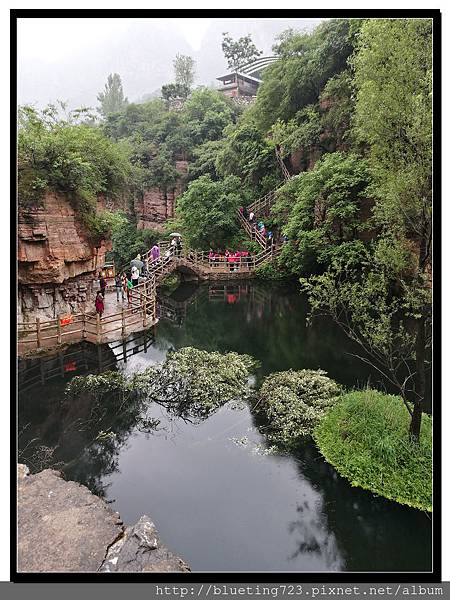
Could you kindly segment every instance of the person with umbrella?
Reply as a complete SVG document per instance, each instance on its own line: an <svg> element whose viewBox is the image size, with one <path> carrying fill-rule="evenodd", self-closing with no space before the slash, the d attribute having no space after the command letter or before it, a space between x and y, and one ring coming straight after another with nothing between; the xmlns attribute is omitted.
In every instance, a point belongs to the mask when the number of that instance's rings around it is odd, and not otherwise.
<svg viewBox="0 0 450 600"><path fill-rule="evenodd" d="M171 252L178 257L181 255L182 246L181 239L181 234L180 234L176 232L169 234L172 239L170 245Z"/></svg>

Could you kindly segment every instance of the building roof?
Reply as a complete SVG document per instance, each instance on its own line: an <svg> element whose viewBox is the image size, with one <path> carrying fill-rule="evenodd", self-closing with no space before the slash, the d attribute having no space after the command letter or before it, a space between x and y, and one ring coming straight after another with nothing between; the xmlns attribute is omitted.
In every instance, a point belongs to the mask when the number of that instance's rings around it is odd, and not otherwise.
<svg viewBox="0 0 450 600"><path fill-rule="evenodd" d="M227 74L216 78L222 81L237 73L238 76L251 82L257 83L261 83L261 78L255 75L258 74L274 62L278 60L278 57L274 56L269 56L265 57L261 57L248 63L244 65L236 72L227 73Z"/></svg>
<svg viewBox="0 0 450 600"><path fill-rule="evenodd" d="M227 79L231 76L236 74L241 78L250 82L259 84L261 83L261 79L256 78L243 73L240 71L236 72L228 73L227 74L216 78L219 80L223 81Z"/></svg>
<svg viewBox="0 0 450 600"><path fill-rule="evenodd" d="M279 58L275 56L269 56L267 57L261 57L257 59L252 61L241 67L241 71L247 75L251 75L264 69L274 62L276 62Z"/></svg>

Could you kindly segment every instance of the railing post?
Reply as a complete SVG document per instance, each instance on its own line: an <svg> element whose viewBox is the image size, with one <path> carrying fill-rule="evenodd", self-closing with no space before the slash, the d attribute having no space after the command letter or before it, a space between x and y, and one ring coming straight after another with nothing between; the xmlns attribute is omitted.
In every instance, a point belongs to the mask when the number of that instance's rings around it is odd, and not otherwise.
<svg viewBox="0 0 450 600"><path fill-rule="evenodd" d="M37 342L37 348L41 348L42 342L41 335L41 331L40 318L38 317L36 317L36 324Z"/></svg>
<svg viewBox="0 0 450 600"><path fill-rule="evenodd" d="M61 316L59 313L57 316L57 343L60 344L61 344Z"/></svg>
<svg viewBox="0 0 450 600"><path fill-rule="evenodd" d="M146 297L145 295L143 298L142 307L143 315L143 327L146 327L147 323L146 303L147 302ZM141 297L142 299L142 296Z"/></svg>
<svg viewBox="0 0 450 600"><path fill-rule="evenodd" d="M97 343L101 343L101 324L100 315L101 314L97 313L96 325L97 333Z"/></svg>
<svg viewBox="0 0 450 600"><path fill-rule="evenodd" d="M125 312L123 306L122 307L121 315L122 321L122 339L125 339L126 328L125 325Z"/></svg>

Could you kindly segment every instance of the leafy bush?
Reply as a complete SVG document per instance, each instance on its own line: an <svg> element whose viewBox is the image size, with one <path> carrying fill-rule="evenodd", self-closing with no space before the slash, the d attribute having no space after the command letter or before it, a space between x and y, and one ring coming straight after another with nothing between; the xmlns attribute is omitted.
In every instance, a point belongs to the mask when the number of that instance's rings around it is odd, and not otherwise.
<svg viewBox="0 0 450 600"><path fill-rule="evenodd" d="M135 223L129 220L129 218L122 213L116 213L116 220L112 234L112 241L113 245L112 256L115 262L117 268L128 266L131 259L135 258L138 253L142 255L150 249L153 245L161 236L157 231L149 229L137 230Z"/></svg>
<svg viewBox="0 0 450 600"><path fill-rule="evenodd" d="M217 174L223 177L230 175L237 175L241 179L243 186L247 187L252 196L262 196L278 185L281 180L281 173L276 161L274 150L274 143L263 136L251 118L250 110L244 113L237 126L228 126L225 131L225 137L216 155L215 167Z"/></svg>
<svg viewBox="0 0 450 600"><path fill-rule="evenodd" d="M371 180L366 161L355 153L347 153L336 152L323 156L311 171L303 173L283 186L277 193L277 201L272 212L278 221L287 218L287 222L283 229L290 241L284 247L281 254L281 261L292 273L309 274L322 271L331 263L335 251L343 244L357 240L369 223L361 223L361 212L362 202L368 195L367 189Z"/></svg>
<svg viewBox="0 0 450 600"><path fill-rule="evenodd" d="M197 248L206 250L210 247L217 248L223 248L228 246L231 240L239 231L236 216L238 208L242 202L240 191L240 182L238 178L231 175L220 181L213 181L209 175L204 175L189 184L187 191L177 199L176 214L177 219L188 243Z"/></svg>
<svg viewBox="0 0 450 600"><path fill-rule="evenodd" d="M272 262L265 262L255 270L256 277L267 281L267 280L276 282L277 281L281 281L291 276L284 270L280 269L276 263Z"/></svg>
<svg viewBox="0 0 450 600"><path fill-rule="evenodd" d="M86 393L92 394L99 402L106 395L115 394L120 397L124 404L137 399L149 402L154 401L166 407L170 413L185 418L201 420L228 402L249 399L252 393L248 383L249 374L259 365L252 357L231 352L226 354L202 351L192 347L186 347L179 350L169 353L164 363L149 368L128 378L121 374L109 372L98 375L78 376L73 378L66 388L66 396L71 397Z"/></svg>
<svg viewBox="0 0 450 600"><path fill-rule="evenodd" d="M313 144L318 144L322 127L321 120L317 105L309 105L300 110L293 119L286 122L279 120L272 126L271 130L273 140L282 147L283 154L286 156L302 147L307 147Z"/></svg>
<svg viewBox="0 0 450 600"><path fill-rule="evenodd" d="M69 194L74 201L80 198L94 200L99 193L113 194L124 189L129 172L128 151L126 146L113 142L105 137L99 128L89 123L76 123L71 116L67 119L61 119L56 107L50 106L40 112L30 106L19 107L18 157L19 191L19 203L39 203L46 188ZM84 208L82 204L76 208Z"/></svg>
<svg viewBox="0 0 450 600"><path fill-rule="evenodd" d="M300 437L312 434L313 430L329 408L336 403L341 393L341 386L326 376L326 372L319 370L306 370L294 371L290 370L269 375L264 380L259 393L260 405L268 420L267 433L270 441L287 448L295 446Z"/></svg>
<svg viewBox="0 0 450 600"><path fill-rule="evenodd" d="M428 511L432 511L432 418L423 414L420 445L411 443L408 438L409 418L400 398L368 389L364 391L352 392L343 396L338 404L332 408L314 430L314 438L324 458L335 467L338 473L350 481L351 485L363 488L402 504Z"/></svg>

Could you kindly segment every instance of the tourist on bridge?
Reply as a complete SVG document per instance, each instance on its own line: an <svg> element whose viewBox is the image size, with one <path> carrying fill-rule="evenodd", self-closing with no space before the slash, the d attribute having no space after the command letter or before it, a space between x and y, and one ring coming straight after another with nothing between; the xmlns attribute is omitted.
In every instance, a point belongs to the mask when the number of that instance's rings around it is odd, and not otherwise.
<svg viewBox="0 0 450 600"><path fill-rule="evenodd" d="M248 219L251 224L254 224L254 221L255 215L253 211L252 210L249 214L249 218Z"/></svg>
<svg viewBox="0 0 450 600"><path fill-rule="evenodd" d="M155 243L151 249L151 253L152 261L155 261L159 259L160 257L160 249L157 243Z"/></svg>
<svg viewBox="0 0 450 600"><path fill-rule="evenodd" d="M104 297L100 291L98 291L96 296L95 303L96 313L100 315L101 318L104 311Z"/></svg>
<svg viewBox="0 0 450 600"><path fill-rule="evenodd" d="M179 237L177 238L176 239L176 253L177 257L180 257L181 255L182 249L182 245L181 238Z"/></svg>
<svg viewBox="0 0 450 600"><path fill-rule="evenodd" d="M122 282L122 298L124 299L127 292L127 286L128 280L125 270L122 274L121 280Z"/></svg>
<svg viewBox="0 0 450 600"><path fill-rule="evenodd" d="M131 305L132 301L132 294L133 284L131 279L127 279L127 289L126 287L127 295L128 305Z"/></svg>
<svg viewBox="0 0 450 600"><path fill-rule="evenodd" d="M101 272L99 274L100 291L104 298L105 295L107 284L105 277L103 276Z"/></svg>
<svg viewBox="0 0 450 600"><path fill-rule="evenodd" d="M115 277L115 283L117 302L121 301L120 300L120 296L122 292L122 300L124 299L123 288L122 280L122 276L118 273Z"/></svg>
<svg viewBox="0 0 450 600"><path fill-rule="evenodd" d="M211 268L212 267L216 260L216 253L212 250L214 249L210 248L208 256L209 260L209 264Z"/></svg>
<svg viewBox="0 0 450 600"><path fill-rule="evenodd" d="M139 282L139 271L138 269L134 264L131 269L131 279L133 287L137 286Z"/></svg>

